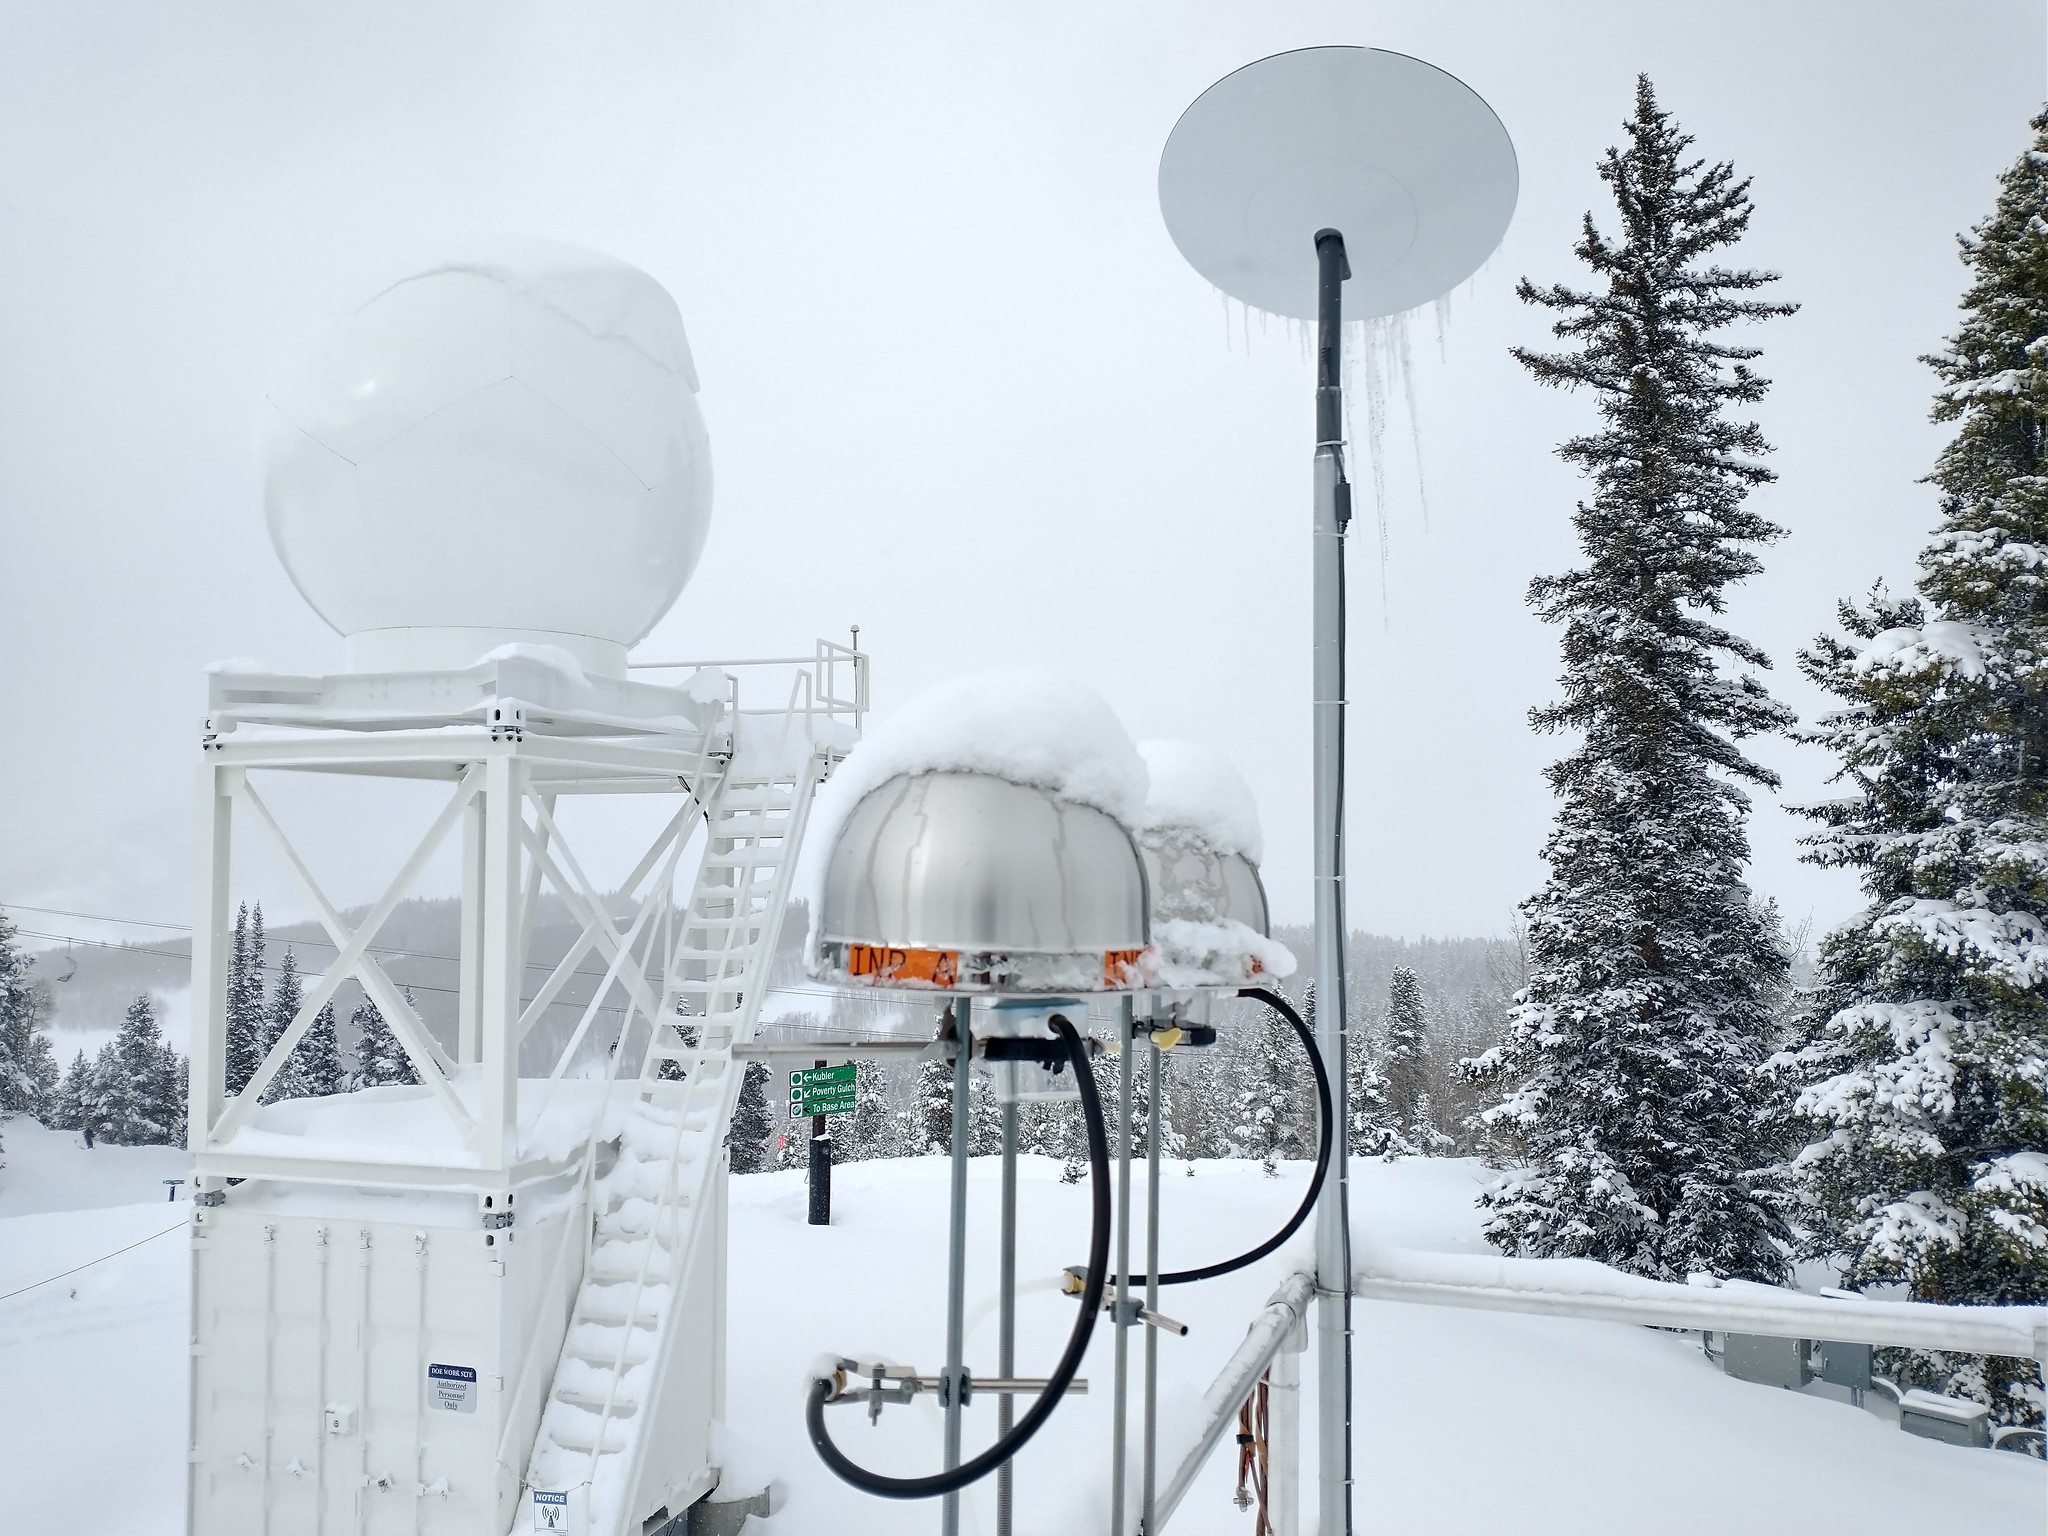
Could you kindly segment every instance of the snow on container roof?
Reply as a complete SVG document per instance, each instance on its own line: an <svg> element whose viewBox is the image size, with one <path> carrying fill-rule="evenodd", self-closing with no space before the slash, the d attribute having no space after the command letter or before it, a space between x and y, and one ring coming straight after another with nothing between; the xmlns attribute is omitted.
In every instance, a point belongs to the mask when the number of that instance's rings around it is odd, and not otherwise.
<svg viewBox="0 0 2048 1536"><path fill-rule="evenodd" d="M1256 802L1247 783L1228 758L1210 748L1186 741L1154 740L1137 744L1149 779L1148 793L1138 824L1140 830L1169 829L1194 833L1218 853L1242 853L1256 864L1262 859L1262 840Z"/></svg>

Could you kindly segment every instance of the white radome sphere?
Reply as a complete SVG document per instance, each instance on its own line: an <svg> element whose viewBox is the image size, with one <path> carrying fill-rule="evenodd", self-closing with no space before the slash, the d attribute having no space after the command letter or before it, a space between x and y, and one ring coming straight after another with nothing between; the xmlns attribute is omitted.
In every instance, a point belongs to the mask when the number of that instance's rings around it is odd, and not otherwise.
<svg viewBox="0 0 2048 1536"><path fill-rule="evenodd" d="M266 392L261 439L267 523L279 556L302 595L347 641L349 667L358 671L463 667L507 642L557 645L594 672L623 673L626 653L667 612L694 571L709 527L712 466L686 334L674 299L649 275L607 256L572 247L534 244L434 266L393 284L319 333Z"/></svg>

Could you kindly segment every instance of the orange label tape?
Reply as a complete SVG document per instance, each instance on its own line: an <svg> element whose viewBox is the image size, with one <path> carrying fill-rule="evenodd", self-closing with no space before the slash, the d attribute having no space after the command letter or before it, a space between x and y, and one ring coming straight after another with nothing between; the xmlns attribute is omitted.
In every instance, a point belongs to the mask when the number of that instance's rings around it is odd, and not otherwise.
<svg viewBox="0 0 2048 1536"><path fill-rule="evenodd" d="M914 981L942 987L954 986L958 978L958 953L954 951L898 948L863 944L848 944L846 948L846 970L851 975L883 981Z"/></svg>
<svg viewBox="0 0 2048 1536"><path fill-rule="evenodd" d="M1111 950L1104 953L1103 983L1110 988L1123 988L1135 981L1140 962L1146 951L1142 949Z"/></svg>

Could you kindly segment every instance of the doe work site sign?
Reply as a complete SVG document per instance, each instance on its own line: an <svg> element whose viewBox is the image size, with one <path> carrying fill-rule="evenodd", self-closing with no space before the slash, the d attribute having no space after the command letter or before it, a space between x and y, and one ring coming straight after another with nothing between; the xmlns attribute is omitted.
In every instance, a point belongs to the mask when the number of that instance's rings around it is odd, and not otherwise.
<svg viewBox="0 0 2048 1536"><path fill-rule="evenodd" d="M475 1368L431 1363L428 1367L428 1392L430 1407L440 1411L471 1413L476 1412L477 1374Z"/></svg>

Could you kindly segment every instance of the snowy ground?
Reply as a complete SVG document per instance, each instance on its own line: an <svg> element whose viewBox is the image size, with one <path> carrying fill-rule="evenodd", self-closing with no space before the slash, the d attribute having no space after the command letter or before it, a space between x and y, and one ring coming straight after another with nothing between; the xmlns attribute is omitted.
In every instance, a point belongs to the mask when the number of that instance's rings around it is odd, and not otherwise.
<svg viewBox="0 0 2048 1536"><path fill-rule="evenodd" d="M2040 1461L1924 1442L1841 1402L1731 1381L1701 1358L1694 1339L1605 1324L1360 1302L1356 1447L1361 1532L2040 1532L2048 1487ZM133 1242L141 1246L64 1280L0 1301L0 1484L17 1527L58 1536L169 1536L181 1530L186 1250L176 1234L152 1240L189 1207L165 1208L158 1179L180 1172L181 1155L162 1149L94 1149L18 1120L8 1123L0 1196L0 1294ZM852 1165L835 1173L836 1225L809 1229L797 1174L734 1180L728 1464L732 1481L773 1481L779 1509L763 1536L936 1529L937 1508L883 1504L851 1493L821 1469L802 1437L804 1371L819 1352L884 1353L932 1371L940 1363L945 1164L932 1160ZM1102 1329L1084 1370L1095 1391L1066 1405L1019 1461L1018 1531L1065 1535L1104 1528L1111 1340ZM1073 1303L1053 1292L1059 1267L1085 1257L1085 1189L1060 1185L1054 1164L1028 1160L1022 1186L1020 1371L1043 1373L1070 1321ZM1174 1293L1164 1309L1193 1325L1188 1338L1161 1341L1162 1441L1171 1460L1190 1433L1195 1401L1287 1266L1283 1255L1258 1272ZM1469 1163L1415 1161L1357 1166L1358 1222L1389 1242L1438 1251L1480 1252ZM1163 1213L1175 1263L1218 1255L1254 1238L1299 1192L1299 1168L1268 1181L1255 1165L1224 1163L1168 1174ZM885 1471L917 1471L936 1462L938 1410L926 1402L888 1409L878 1430L856 1408L835 1409L832 1426L849 1452ZM971 1199L977 1223L969 1364L992 1372L994 1164L976 1162ZM1220 1450L1170 1529L1192 1536L1250 1536L1251 1519L1232 1506L1228 1446ZM992 1492L970 1498L965 1531L992 1532ZM993 1407L970 1408L970 1447L992 1430Z"/></svg>

